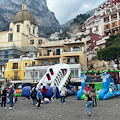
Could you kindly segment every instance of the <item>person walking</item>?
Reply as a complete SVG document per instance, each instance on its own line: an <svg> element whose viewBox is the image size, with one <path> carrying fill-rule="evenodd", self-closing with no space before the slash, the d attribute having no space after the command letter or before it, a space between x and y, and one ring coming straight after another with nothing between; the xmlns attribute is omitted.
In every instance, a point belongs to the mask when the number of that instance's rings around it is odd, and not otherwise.
<svg viewBox="0 0 120 120"><path fill-rule="evenodd" d="M53 88L53 100L56 99L57 87L55 82L52 88Z"/></svg>
<svg viewBox="0 0 120 120"><path fill-rule="evenodd" d="M31 97L33 102L33 106L35 106L37 97L37 91L35 87L34 88L31 93Z"/></svg>
<svg viewBox="0 0 120 120"><path fill-rule="evenodd" d="M65 98L67 94L67 89L64 85L61 89L61 95L60 93L61 97L61 101L60 102L65 104L66 103Z"/></svg>
<svg viewBox="0 0 120 120"><path fill-rule="evenodd" d="M4 109L7 109L6 104L7 91L5 87L3 91L2 90L2 95L0 96L2 96L1 109L2 109L4 103Z"/></svg>
<svg viewBox="0 0 120 120"><path fill-rule="evenodd" d="M87 105L86 105L88 113L88 115L92 115L93 117L93 109L92 111L93 103L93 99L90 91L89 90L87 96L85 100L87 100ZM89 110L89 108L90 108L90 109Z"/></svg>
<svg viewBox="0 0 120 120"><path fill-rule="evenodd" d="M37 94L37 100L38 104L37 108L40 108L41 101L42 97L41 88L39 88Z"/></svg>
<svg viewBox="0 0 120 120"><path fill-rule="evenodd" d="M9 109L13 109L14 108L14 104L13 100L14 96L14 88L13 90L14 86L11 86L9 91L9 95L10 105Z"/></svg>

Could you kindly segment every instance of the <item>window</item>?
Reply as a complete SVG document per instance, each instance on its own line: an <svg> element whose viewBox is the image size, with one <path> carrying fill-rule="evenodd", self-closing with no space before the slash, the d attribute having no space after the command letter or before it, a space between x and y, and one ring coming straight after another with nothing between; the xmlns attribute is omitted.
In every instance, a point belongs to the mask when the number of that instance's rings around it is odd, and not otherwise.
<svg viewBox="0 0 120 120"><path fill-rule="evenodd" d="M109 27L109 25L106 25L106 29L110 28Z"/></svg>
<svg viewBox="0 0 120 120"><path fill-rule="evenodd" d="M13 63L13 69L18 69L18 63Z"/></svg>
<svg viewBox="0 0 120 120"><path fill-rule="evenodd" d="M29 65L27 64L29 63L25 63L25 66Z"/></svg>
<svg viewBox="0 0 120 120"><path fill-rule="evenodd" d="M79 78L79 72L78 71L80 70L76 69L71 69L71 77L74 78Z"/></svg>
<svg viewBox="0 0 120 120"><path fill-rule="evenodd" d="M20 25L17 25L17 32L20 32Z"/></svg>
<svg viewBox="0 0 120 120"><path fill-rule="evenodd" d="M30 33L30 27L29 29L29 35Z"/></svg>
<svg viewBox="0 0 120 120"><path fill-rule="evenodd" d="M52 50L51 49L47 49L47 54L48 56L51 51L52 53Z"/></svg>
<svg viewBox="0 0 120 120"><path fill-rule="evenodd" d="M56 49L56 55L60 55L60 49Z"/></svg>
<svg viewBox="0 0 120 120"><path fill-rule="evenodd" d="M60 63L59 60L55 60L54 62L53 60L53 64L59 64Z"/></svg>
<svg viewBox="0 0 120 120"><path fill-rule="evenodd" d="M32 54L30 54L30 58L33 58L34 55Z"/></svg>
<svg viewBox="0 0 120 120"><path fill-rule="evenodd" d="M35 34L35 27L33 27L33 34Z"/></svg>
<svg viewBox="0 0 120 120"><path fill-rule="evenodd" d="M98 31L98 26L96 26L96 31Z"/></svg>
<svg viewBox="0 0 120 120"><path fill-rule="evenodd" d="M49 65L49 61L43 61L43 65Z"/></svg>
<svg viewBox="0 0 120 120"><path fill-rule="evenodd" d="M35 61L32 61L32 66L36 65L35 64Z"/></svg>
<svg viewBox="0 0 120 120"><path fill-rule="evenodd" d="M92 32L92 28L90 28L90 35Z"/></svg>
<svg viewBox="0 0 120 120"><path fill-rule="evenodd" d="M67 63L79 63L79 58L69 58L68 60L67 58Z"/></svg>
<svg viewBox="0 0 120 120"><path fill-rule="evenodd" d="M42 44L42 40L39 39L38 41L38 45Z"/></svg>
<svg viewBox="0 0 120 120"><path fill-rule="evenodd" d="M34 40L30 40L30 45L33 44L34 44Z"/></svg>
<svg viewBox="0 0 120 120"><path fill-rule="evenodd" d="M8 38L8 42L12 42L13 40L13 33L9 33Z"/></svg>
<svg viewBox="0 0 120 120"><path fill-rule="evenodd" d="M5 55L4 58L8 58L8 51L5 51Z"/></svg>
<svg viewBox="0 0 120 120"><path fill-rule="evenodd" d="M74 46L73 48L73 52L80 51L80 47L78 46Z"/></svg>

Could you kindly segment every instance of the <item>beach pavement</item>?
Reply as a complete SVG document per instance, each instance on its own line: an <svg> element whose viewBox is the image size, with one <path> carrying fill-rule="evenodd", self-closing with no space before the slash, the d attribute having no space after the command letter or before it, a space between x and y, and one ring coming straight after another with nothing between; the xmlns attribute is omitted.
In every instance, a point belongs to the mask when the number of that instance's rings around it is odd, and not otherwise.
<svg viewBox="0 0 120 120"><path fill-rule="evenodd" d="M44 104L40 106L42 107L39 109L38 110L36 106L33 107L30 101L31 100L26 100L26 98L22 97L18 97L18 101L19 102L15 103L14 109L10 110L9 109L9 105L7 105L7 109L0 109L0 120L119 120L120 118L120 100L119 102L120 97L118 97L106 100L98 100L97 102L98 106L93 108L94 116L89 116L85 113L87 113L86 106L86 101L82 100L76 100L76 96L66 97L66 104L60 104L60 99L54 100L56 101L52 101L48 104Z"/></svg>

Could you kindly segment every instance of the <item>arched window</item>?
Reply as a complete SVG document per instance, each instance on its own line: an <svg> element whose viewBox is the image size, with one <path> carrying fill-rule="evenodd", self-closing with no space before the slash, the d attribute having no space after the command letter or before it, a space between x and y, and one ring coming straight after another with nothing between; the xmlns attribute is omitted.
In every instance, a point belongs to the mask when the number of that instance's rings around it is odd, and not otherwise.
<svg viewBox="0 0 120 120"><path fill-rule="evenodd" d="M43 61L43 65L49 65L49 61Z"/></svg>
<svg viewBox="0 0 120 120"><path fill-rule="evenodd" d="M59 60L55 60L54 62L53 60L53 64L59 64L60 63Z"/></svg>
<svg viewBox="0 0 120 120"><path fill-rule="evenodd" d="M80 51L80 47L78 46L74 46L73 49L74 53L76 51Z"/></svg>
<svg viewBox="0 0 120 120"><path fill-rule="evenodd" d="M4 58L8 58L8 51L5 51L5 55Z"/></svg>
<svg viewBox="0 0 120 120"><path fill-rule="evenodd" d="M20 25L17 25L17 32L20 32Z"/></svg>
<svg viewBox="0 0 120 120"><path fill-rule="evenodd" d="M33 34L35 34L35 27L33 27Z"/></svg>

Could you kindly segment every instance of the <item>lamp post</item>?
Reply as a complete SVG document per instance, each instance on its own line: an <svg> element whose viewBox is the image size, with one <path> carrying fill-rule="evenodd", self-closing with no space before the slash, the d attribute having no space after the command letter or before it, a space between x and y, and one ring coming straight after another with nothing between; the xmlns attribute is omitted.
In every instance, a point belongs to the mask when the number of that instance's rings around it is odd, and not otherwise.
<svg viewBox="0 0 120 120"><path fill-rule="evenodd" d="M33 78L33 84L34 82L34 77L37 77L38 73L37 75L37 71L36 73L34 68L33 71L30 73L32 78Z"/></svg>

